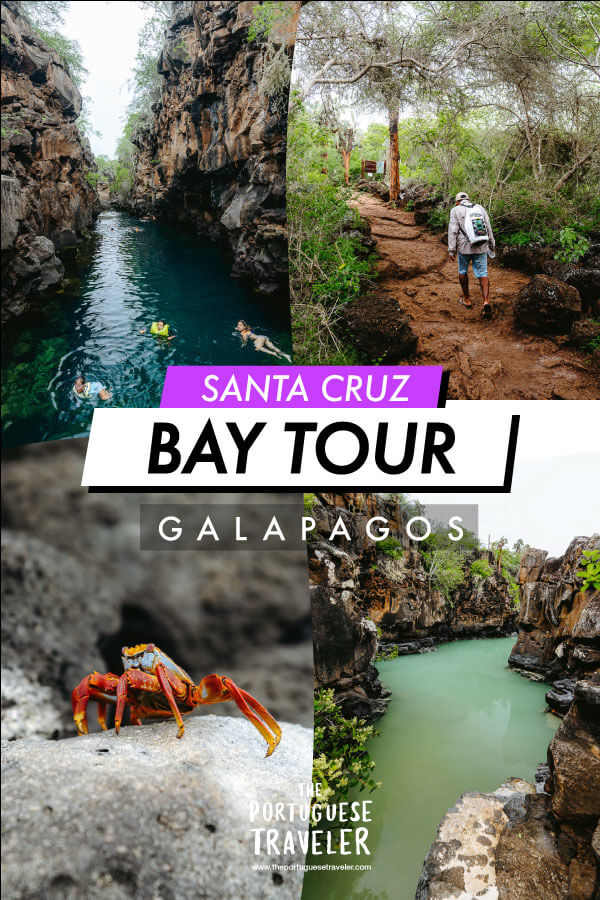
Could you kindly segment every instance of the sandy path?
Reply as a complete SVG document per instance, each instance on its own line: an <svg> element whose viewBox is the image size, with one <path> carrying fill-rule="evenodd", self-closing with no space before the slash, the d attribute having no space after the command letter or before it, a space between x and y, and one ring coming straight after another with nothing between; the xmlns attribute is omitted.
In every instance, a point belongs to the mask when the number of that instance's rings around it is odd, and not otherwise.
<svg viewBox="0 0 600 900"><path fill-rule="evenodd" d="M410 318L412 328L419 340L417 364L442 364L450 373L449 397L456 399L596 399L600 397L600 386L597 375L590 371L586 356L566 345L565 339L531 335L515 328L510 301L529 280L522 272L500 267L496 260L489 262L490 298L495 308L492 321L484 321L481 316L482 302L478 282L471 277L471 298L476 306L468 311L457 301L461 295L457 274L457 263L449 259L445 235L435 235L415 225L413 213L402 210L393 210L377 198L361 193L354 201L361 214L369 221L380 258L378 290L392 295Z"/></svg>

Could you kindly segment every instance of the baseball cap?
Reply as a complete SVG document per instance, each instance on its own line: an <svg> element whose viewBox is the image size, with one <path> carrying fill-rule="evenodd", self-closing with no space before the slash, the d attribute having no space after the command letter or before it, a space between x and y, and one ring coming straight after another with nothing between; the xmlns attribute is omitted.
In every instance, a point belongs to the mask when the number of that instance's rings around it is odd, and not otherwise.
<svg viewBox="0 0 600 900"><path fill-rule="evenodd" d="M456 201L464 200L465 199L469 199L469 197L467 193L463 192L458 192L455 198Z"/></svg>

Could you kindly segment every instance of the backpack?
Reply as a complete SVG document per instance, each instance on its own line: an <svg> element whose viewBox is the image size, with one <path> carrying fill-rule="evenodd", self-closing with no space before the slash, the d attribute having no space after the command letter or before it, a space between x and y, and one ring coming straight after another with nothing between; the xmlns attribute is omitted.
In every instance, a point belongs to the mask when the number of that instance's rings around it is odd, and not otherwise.
<svg viewBox="0 0 600 900"><path fill-rule="evenodd" d="M465 207L465 220L463 232L467 237L470 243L474 245L488 241L489 237L485 221L485 211L479 204L473 204L469 207Z"/></svg>

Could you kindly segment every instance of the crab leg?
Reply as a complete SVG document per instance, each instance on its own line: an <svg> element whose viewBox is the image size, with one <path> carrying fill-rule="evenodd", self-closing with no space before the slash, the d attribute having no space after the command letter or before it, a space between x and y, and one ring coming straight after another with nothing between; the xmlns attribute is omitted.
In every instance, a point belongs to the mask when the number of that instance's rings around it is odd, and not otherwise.
<svg viewBox="0 0 600 900"><path fill-rule="evenodd" d="M230 678L224 677L223 682L231 694L232 698L238 707L257 729L267 742L268 746L266 757L270 756L278 745L281 739L281 728L275 720L259 702L247 692L237 687ZM273 734L268 731L263 722L270 728Z"/></svg>
<svg viewBox="0 0 600 900"><path fill-rule="evenodd" d="M128 681L127 673L123 673L118 680L116 691L117 704L116 705L114 725L117 736L119 733L124 710L127 697Z"/></svg>
<svg viewBox="0 0 600 900"><path fill-rule="evenodd" d="M87 706L90 699L96 700L99 704L98 715L100 723L102 726L101 707L107 702L114 702L113 697L119 678L111 672L105 675L95 672L85 677L75 688L72 693L72 705L75 724L79 735L88 734Z"/></svg>
<svg viewBox="0 0 600 900"><path fill-rule="evenodd" d="M102 730L105 731L107 730L106 721L106 702L99 700L97 702L97 718Z"/></svg>
<svg viewBox="0 0 600 900"><path fill-rule="evenodd" d="M167 699L172 713L177 722L179 729L177 737L180 738L183 736L185 728L184 723L179 708L175 699L167 673L162 665L157 665L155 669L156 675L161 688Z"/></svg>
<svg viewBox="0 0 600 900"><path fill-rule="evenodd" d="M141 711L140 707L134 706L132 705L130 708L130 721L131 725L140 726L142 725Z"/></svg>

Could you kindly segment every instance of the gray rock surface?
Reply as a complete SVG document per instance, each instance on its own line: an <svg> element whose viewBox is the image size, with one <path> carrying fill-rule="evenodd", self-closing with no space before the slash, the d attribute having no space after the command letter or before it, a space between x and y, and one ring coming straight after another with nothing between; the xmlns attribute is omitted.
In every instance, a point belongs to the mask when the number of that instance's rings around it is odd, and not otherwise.
<svg viewBox="0 0 600 900"><path fill-rule="evenodd" d="M97 646L98 632L119 628L119 600L97 580L80 562L34 538L5 529L2 533L2 738L11 740L20 737L50 738L73 733L70 692L86 673L81 668L104 670L106 666Z"/></svg>
<svg viewBox="0 0 600 900"><path fill-rule="evenodd" d="M300 784L311 781L312 732L299 726L282 723L283 739L271 758L264 758L265 742L248 720L209 716L187 718L184 739L178 739L172 722L123 729L118 737L112 732L54 742L17 741L3 744L3 896L16 900L23 898L139 900L250 900L300 900L303 872L252 871L253 864L303 863L303 855L271 857L254 855L254 836L249 829L266 825L295 831L300 825L250 820L250 803L301 803Z"/></svg>

